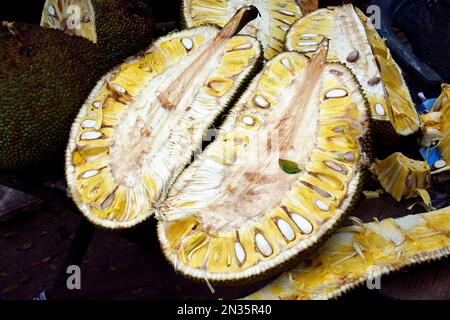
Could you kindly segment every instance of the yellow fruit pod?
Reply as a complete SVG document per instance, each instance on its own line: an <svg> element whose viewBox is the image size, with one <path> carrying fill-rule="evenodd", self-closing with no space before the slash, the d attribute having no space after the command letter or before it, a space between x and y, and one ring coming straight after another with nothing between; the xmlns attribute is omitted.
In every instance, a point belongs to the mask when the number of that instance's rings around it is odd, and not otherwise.
<svg viewBox="0 0 450 320"><path fill-rule="evenodd" d="M392 133L402 136L410 135L418 131L421 126L420 120L413 103L407 86L400 69L392 57L384 41L377 32L370 20L359 10L350 4L339 7L331 7L317 10L301 18L290 28L286 38L286 48L311 56L324 37L330 39L330 47L327 60L346 64L352 70L361 86L370 106L371 116L378 132L384 135Z"/></svg>
<svg viewBox="0 0 450 320"><path fill-rule="evenodd" d="M429 187L431 170L426 161L417 161L404 156L402 153L398 152L389 156L385 159L374 163L372 170L376 176L381 185L395 200L400 201L404 198L411 198L417 196L417 189L425 189Z"/></svg>
<svg viewBox="0 0 450 320"><path fill-rule="evenodd" d="M395 219L389 218L384 220L367 223L363 223L357 218L354 225L340 229L322 246L292 269L284 273L268 285L245 298L251 300L314 300L335 298L355 287L365 282L375 287L379 277L394 272L411 265L423 263L447 257L450 253L450 206L436 211L406 216Z"/></svg>
<svg viewBox="0 0 450 320"><path fill-rule="evenodd" d="M214 283L230 284L255 281L272 275L288 267L296 258L322 241L326 235L333 230L344 215L348 213L359 195L360 185L368 159L366 152L369 119L364 98L351 72L343 64L325 63L327 46L325 41L311 60L298 52L285 52L271 59L252 81L245 92L231 109L216 138L193 164L186 168L173 185L161 207L158 234L163 252L176 270L185 276Z"/></svg>
<svg viewBox="0 0 450 320"><path fill-rule="evenodd" d="M431 111L436 112L440 114L440 125L439 127L442 138L439 144L439 150L442 157L445 162L442 166L450 164L450 84L442 84L442 92L436 101Z"/></svg>

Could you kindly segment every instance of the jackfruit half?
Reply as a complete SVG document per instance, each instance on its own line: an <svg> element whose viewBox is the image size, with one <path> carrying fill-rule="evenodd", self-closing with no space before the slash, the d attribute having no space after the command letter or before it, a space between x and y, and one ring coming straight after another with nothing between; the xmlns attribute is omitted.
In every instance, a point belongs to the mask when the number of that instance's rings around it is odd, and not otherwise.
<svg viewBox="0 0 450 320"><path fill-rule="evenodd" d="M369 103L376 130L385 134L391 132L403 136L415 133L420 127L420 121L400 69L393 59L384 41L379 35L369 19L358 9L349 4L341 7L332 7L318 10L300 19L292 26L287 35L286 46L288 50L293 50L310 55L314 52L317 46L324 37L331 39L328 60L344 63L352 70L359 82Z"/></svg>
<svg viewBox="0 0 450 320"><path fill-rule="evenodd" d="M216 138L192 165L183 172L174 184L161 207L158 234L164 254L177 270L186 276L202 280L226 283L251 281L266 277L284 267L296 256L320 242L345 214L356 200L367 159L365 151L368 134L368 118L365 101L351 72L342 64L326 63L326 41L311 60L298 52L285 52L268 61L229 113Z"/></svg>
<svg viewBox="0 0 450 320"><path fill-rule="evenodd" d="M426 161L417 161L404 156L401 152L397 152L384 159L373 164L373 171L377 177L381 185L388 193L392 195L395 200L400 201L405 198L412 198L421 195L420 190L424 191L430 186L431 174L431 170Z"/></svg>
<svg viewBox="0 0 450 320"><path fill-rule="evenodd" d="M264 50L264 56L267 60L279 53L283 51L285 36L290 26L298 19L302 16L301 8L296 0L224 0L220 1L210 0L183 0L182 17L186 26L189 27L210 24L221 26L225 24L237 9L245 5L255 5L258 9L260 13L260 18L249 23L240 33L255 36L262 43Z"/></svg>
<svg viewBox="0 0 450 320"><path fill-rule="evenodd" d="M375 279L382 276L399 270L404 267L439 259L450 255L450 206L436 211L419 214L411 215L395 219L390 218L383 220L363 224L359 219L355 218L355 225L339 229L326 243L290 271L286 272L265 287L245 298L252 300L276 300L280 299L293 300L318 300L335 298L364 282L375 283Z"/></svg>
<svg viewBox="0 0 450 320"><path fill-rule="evenodd" d="M85 216L95 224L108 228L127 228L135 225L151 216L173 181L189 162L194 151L201 146L203 135L214 120L238 92L262 60L262 50L258 41L251 36L235 35L246 22L256 17L258 11L253 7L244 7L220 30L212 26L202 26L170 34L157 40L141 55L133 57L102 78L82 107L73 125L66 155L66 173L68 186L73 199Z"/></svg>

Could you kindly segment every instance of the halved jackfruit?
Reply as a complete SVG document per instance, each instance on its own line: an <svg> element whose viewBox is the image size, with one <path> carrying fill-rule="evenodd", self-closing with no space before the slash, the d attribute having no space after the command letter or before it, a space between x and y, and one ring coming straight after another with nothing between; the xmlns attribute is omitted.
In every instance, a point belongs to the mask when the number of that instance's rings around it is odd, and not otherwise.
<svg viewBox="0 0 450 320"><path fill-rule="evenodd" d="M416 132L420 127L420 121L400 69L393 59L384 41L379 35L369 19L359 10L350 4L339 7L332 7L318 10L298 20L288 32L286 42L287 49L311 55L324 37L331 39L328 60L345 63L352 71L358 80L370 105L371 113L377 128L381 130L394 130L399 135L409 135Z"/></svg>
<svg viewBox="0 0 450 320"><path fill-rule="evenodd" d="M60 30L72 35L76 35L84 37L95 43L97 42L97 34L95 26L95 15L93 6L91 0L46 0L41 19L41 26L48 27Z"/></svg>
<svg viewBox="0 0 450 320"><path fill-rule="evenodd" d="M259 42L251 36L234 36L245 23L257 16L257 10L253 7L245 7L239 11L221 31L211 26L204 26L170 34L155 41L144 54L129 59L123 64L105 76L97 85L81 109L72 129L66 156L66 172L69 189L75 202L88 219L96 224L109 228L126 228L141 222L152 214L157 202L190 159L194 150L201 145L202 137L210 124L233 97L261 59L262 53Z"/></svg>
<svg viewBox="0 0 450 320"><path fill-rule="evenodd" d="M248 24L240 33L255 36L262 43L264 50L264 56L267 60L279 53L283 51L285 36L290 26L302 16L301 8L295 0L260 0L256 1L250 0L223 0L219 1L211 0L183 0L182 17L187 27L209 24L214 24L223 26L237 9L245 5L253 4L257 7L261 15L260 19L255 20Z"/></svg>
<svg viewBox="0 0 450 320"><path fill-rule="evenodd" d="M417 161L404 156L401 152L396 152L385 159L378 162L379 163L374 163L373 170L381 185L388 193L392 195L395 200L399 201L403 198L410 198L418 196L417 190L429 188L431 170L426 161Z"/></svg>
<svg viewBox="0 0 450 320"><path fill-rule="evenodd" d="M440 210L419 214L411 215L395 219L389 218L384 220L363 224L358 218L356 225L339 229L327 242L296 267L282 275L265 287L245 299L265 299L269 300L286 299L292 300L329 299L338 297L347 291L366 281L372 281L376 278L395 271L410 265L436 260L450 255L450 206Z"/></svg>
<svg viewBox="0 0 450 320"><path fill-rule="evenodd" d="M442 167L450 165L450 84L442 84L442 92L436 101L431 111L434 113L440 113L440 123L438 126L442 138L439 144L439 150L442 157L445 163L438 164L438 167Z"/></svg>
<svg viewBox="0 0 450 320"><path fill-rule="evenodd" d="M312 60L296 52L285 52L267 62L262 72L254 78L248 88L231 110L214 142L210 144L197 160L180 175L162 206L158 232L163 251L176 270L190 277L216 282L251 281L271 274L302 252L320 242L351 207L356 198L367 159L364 142L368 134L368 117L364 99L357 83L350 71L342 64L326 63L326 46L324 42Z"/></svg>

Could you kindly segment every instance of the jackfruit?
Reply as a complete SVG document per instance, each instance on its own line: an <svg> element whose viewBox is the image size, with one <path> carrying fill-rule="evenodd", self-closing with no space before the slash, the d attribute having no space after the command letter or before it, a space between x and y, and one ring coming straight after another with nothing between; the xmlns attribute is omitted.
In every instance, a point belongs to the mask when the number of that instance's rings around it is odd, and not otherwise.
<svg viewBox="0 0 450 320"><path fill-rule="evenodd" d="M255 300L261 299L270 300L284 299L289 300L316 300L336 298L353 288L367 281L373 282L376 278L399 270L404 267L439 259L450 255L450 206L436 211L419 214L411 215L395 219L390 218L383 220L363 224L358 218L353 220L357 222L353 226L345 227L339 230L322 246L290 271L286 272L265 287L245 298Z"/></svg>
<svg viewBox="0 0 450 320"><path fill-rule="evenodd" d="M298 52L286 52L278 55L266 63L264 69L254 78L245 92L231 109L216 138L192 165L185 169L170 190L167 197L160 207L158 234L163 252L177 271L189 277L216 283L250 282L266 277L289 265L298 255L318 244L349 210L357 197L367 161L368 117L366 104L358 85L351 72L344 65L325 62L327 46L324 41L311 60Z"/></svg>
<svg viewBox="0 0 450 320"><path fill-rule="evenodd" d="M60 31L22 23L0 22L0 106L0 169L20 169L34 167L52 167L61 163L70 128L79 108L97 81L114 66L130 55L149 45L152 35L151 22L136 14L127 11L125 8L112 14L99 10L96 21L105 21L105 25L98 26L97 31L99 36L97 44L77 36L70 36ZM110 1L101 1L101 8L106 9ZM119 25L107 25L120 20Z"/></svg>
<svg viewBox="0 0 450 320"><path fill-rule="evenodd" d="M290 26L298 19L302 16L301 8L296 0L265 0L261 1L245 0L225 0L221 1L209 0L183 0L182 17L184 24L188 27L210 24L215 24L222 27L229 19L236 10L244 5L254 4L260 12L261 18L250 22L240 33L255 36L262 43L264 50L264 56L266 60L283 51L285 36Z"/></svg>
<svg viewBox="0 0 450 320"><path fill-rule="evenodd" d="M41 26L58 29L72 35L76 35L83 36L96 43L105 55L109 55L114 61L111 67L121 62L128 57L147 47L151 43L154 24L151 9L148 1L137 0L133 1L127 0L46 0L42 15Z"/></svg>
<svg viewBox="0 0 450 320"><path fill-rule="evenodd" d="M400 69L393 59L384 41L379 35L369 19L359 10L350 4L340 7L332 7L318 10L298 20L290 29L286 38L286 46L288 50L295 50L310 56L324 37L331 39L328 60L344 63L352 70L359 82L369 103L372 118L375 125L375 129L384 136L391 133L402 136L413 134L420 129L421 124Z"/></svg>
<svg viewBox="0 0 450 320"><path fill-rule="evenodd" d="M435 165L440 168L450 165L450 84L442 84L442 92L436 101L431 110L431 114L439 114L439 121L434 121L426 122L424 126L426 128L435 128L437 132L438 130L439 140L438 146L442 159L439 164Z"/></svg>
<svg viewBox="0 0 450 320"><path fill-rule="evenodd" d="M95 224L108 228L125 228L133 226L150 217L159 205L160 198L165 194L175 178L190 161L193 153L201 144L203 135L214 120L239 91L262 60L262 50L258 41L251 36L235 35L245 23L257 16L256 7L242 7L221 31L214 26L203 26L172 33L155 41L143 54L133 57L103 77L98 83L82 107L72 127L66 155L66 173L69 190L75 202L86 217Z"/></svg>
<svg viewBox="0 0 450 320"><path fill-rule="evenodd" d="M404 198L408 199L418 196L418 190L425 190L430 186L431 174L431 170L426 161L417 161L404 156L401 152L397 152L384 159L373 164L373 171L377 177L381 185L388 193L392 195L395 200L400 201Z"/></svg>

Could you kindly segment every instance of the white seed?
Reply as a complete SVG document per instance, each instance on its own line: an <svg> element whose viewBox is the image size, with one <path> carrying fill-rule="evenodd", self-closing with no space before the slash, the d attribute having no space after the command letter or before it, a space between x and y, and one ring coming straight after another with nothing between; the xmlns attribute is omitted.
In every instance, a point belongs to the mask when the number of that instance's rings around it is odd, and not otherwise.
<svg viewBox="0 0 450 320"><path fill-rule="evenodd" d="M344 154L344 160L351 162L355 161L355 157L353 153L352 152L348 152Z"/></svg>
<svg viewBox="0 0 450 320"><path fill-rule="evenodd" d="M432 165L437 169L438 169L442 168L446 166L446 161L442 159L438 160Z"/></svg>
<svg viewBox="0 0 450 320"><path fill-rule="evenodd" d="M97 109L100 108L100 102L98 101L96 101L93 103L93 107Z"/></svg>
<svg viewBox="0 0 450 320"><path fill-rule="evenodd" d="M255 120L250 116L246 116L248 115L242 117L242 121L245 125L249 126L253 126L255 124Z"/></svg>
<svg viewBox="0 0 450 320"><path fill-rule="evenodd" d="M101 207L102 209L106 209L106 208L110 207L114 200L114 193L111 194L102 202Z"/></svg>
<svg viewBox="0 0 450 320"><path fill-rule="evenodd" d="M298 42L298 45L301 46L317 46L318 44L317 42L313 41L302 41Z"/></svg>
<svg viewBox="0 0 450 320"><path fill-rule="evenodd" d="M331 89L333 90L329 90L325 95L326 98L339 98L347 96L347 91L343 89Z"/></svg>
<svg viewBox="0 0 450 320"><path fill-rule="evenodd" d="M289 29L289 27L287 26L279 26L279 28L283 31L288 31Z"/></svg>
<svg viewBox="0 0 450 320"><path fill-rule="evenodd" d="M94 170L89 170L83 173L81 176L83 179L86 179L96 175L101 171L97 169L92 169Z"/></svg>
<svg viewBox="0 0 450 320"><path fill-rule="evenodd" d="M286 221L282 219L278 219L277 221L277 225L284 238L288 241L291 241L295 239L295 233L293 229L291 227Z"/></svg>
<svg viewBox="0 0 450 320"><path fill-rule="evenodd" d="M248 43L244 43L244 44L239 45L233 48L235 49L232 50L247 50L253 47L252 46L252 45Z"/></svg>
<svg viewBox="0 0 450 320"><path fill-rule="evenodd" d="M327 204L321 200L315 200L314 203L320 210L326 212L330 210L328 209L330 209L328 204Z"/></svg>
<svg viewBox="0 0 450 320"><path fill-rule="evenodd" d="M86 140L92 140L100 138L102 135L102 133L98 131L91 131L87 132L83 132L81 135L81 139Z"/></svg>
<svg viewBox="0 0 450 320"><path fill-rule="evenodd" d="M292 66L289 59L288 58L284 58L281 60L281 64L286 68L289 70L292 70Z"/></svg>
<svg viewBox="0 0 450 320"><path fill-rule="evenodd" d="M188 51L192 49L193 47L193 43L191 39L187 38L182 38L181 41L183 45Z"/></svg>
<svg viewBox="0 0 450 320"><path fill-rule="evenodd" d="M53 5L49 5L48 8L48 12L51 16L55 16L56 12L56 11Z"/></svg>
<svg viewBox="0 0 450 320"><path fill-rule="evenodd" d="M54 23L54 18L51 16L49 16L47 17L49 24L53 25Z"/></svg>
<svg viewBox="0 0 450 320"><path fill-rule="evenodd" d="M235 244L234 246L236 258L237 258L240 264L241 264L245 261L246 257L246 254L244 249L240 242L235 242Z"/></svg>
<svg viewBox="0 0 450 320"><path fill-rule="evenodd" d="M307 39L314 38L319 36L318 34L310 33L304 33L306 34L301 34L300 37L302 39Z"/></svg>
<svg viewBox="0 0 450 320"><path fill-rule="evenodd" d="M270 105L268 101L262 96L258 95L257 94L254 98L254 103L260 107L266 109L264 108L268 108Z"/></svg>
<svg viewBox="0 0 450 320"><path fill-rule="evenodd" d="M272 248L269 243L263 235L259 233L257 233L255 237L257 247L262 254L267 257L271 255L272 255L273 251Z"/></svg>
<svg viewBox="0 0 450 320"><path fill-rule="evenodd" d="M313 230L313 226L307 219L300 215L294 213L290 215L292 219L296 225L300 230L303 234L310 234Z"/></svg>
<svg viewBox="0 0 450 320"><path fill-rule="evenodd" d="M126 93L126 89L119 85L114 83L109 83L109 87L115 92L120 94L124 94Z"/></svg>
<svg viewBox="0 0 450 320"><path fill-rule="evenodd" d="M382 116L386 115L386 113L383 106L382 105L378 103L378 104L375 105L375 110L378 115Z"/></svg>
<svg viewBox="0 0 450 320"><path fill-rule="evenodd" d="M338 172L342 172L343 170L342 166L332 161L325 161L324 163L329 167L334 170Z"/></svg>
<svg viewBox="0 0 450 320"><path fill-rule="evenodd" d="M279 10L280 13L288 16L294 16L294 13L289 11L283 10Z"/></svg>
<svg viewBox="0 0 450 320"><path fill-rule="evenodd" d="M310 48L305 48L299 51L302 53L315 52L316 50L316 48L314 47Z"/></svg>
<svg viewBox="0 0 450 320"><path fill-rule="evenodd" d="M81 123L81 126L84 128L94 128L96 124L96 120L88 119L87 119L85 120Z"/></svg>

